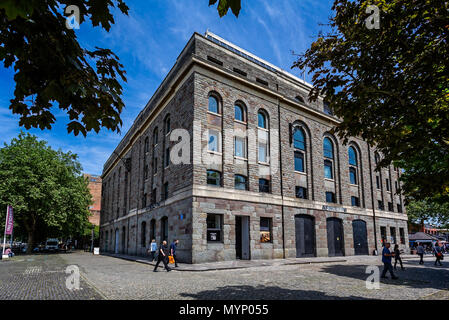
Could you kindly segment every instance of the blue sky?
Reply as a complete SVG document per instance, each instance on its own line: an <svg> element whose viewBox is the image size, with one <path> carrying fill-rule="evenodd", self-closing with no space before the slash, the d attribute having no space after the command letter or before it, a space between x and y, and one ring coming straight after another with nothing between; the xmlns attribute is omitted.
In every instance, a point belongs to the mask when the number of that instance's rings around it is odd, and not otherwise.
<svg viewBox="0 0 449 320"><path fill-rule="evenodd" d="M127 83L123 83L125 108L122 114L123 125L119 134L103 129L97 134L93 132L84 137L66 133L68 117L57 109L53 109L57 120L51 130L30 129L29 132L47 141L54 148L77 153L85 173L101 174L104 163L132 124L134 119L150 98L175 62L177 57L194 31L202 34L208 29L212 32L254 54L290 72L299 76L299 71L289 69L296 58L291 52L303 53L323 28L319 23L326 23L331 12L332 0L242 0L242 9L237 19L230 11L227 16L220 19L215 7L208 7L208 0L127 0L127 4L130 8L128 17L118 13L115 17L116 21L109 33L99 28L94 28L85 21L76 32L82 45L91 48L98 46L112 49L119 57L127 72ZM0 68L0 143L8 142L22 130L27 131L18 125L19 117L12 114L8 107L14 91L13 69Z"/></svg>

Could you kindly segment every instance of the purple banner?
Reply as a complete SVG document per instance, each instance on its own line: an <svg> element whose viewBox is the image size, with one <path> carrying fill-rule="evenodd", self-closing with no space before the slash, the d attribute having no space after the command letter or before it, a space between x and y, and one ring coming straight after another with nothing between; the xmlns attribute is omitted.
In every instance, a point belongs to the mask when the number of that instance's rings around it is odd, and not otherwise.
<svg viewBox="0 0 449 320"><path fill-rule="evenodd" d="M6 226L6 230L5 234L7 235L11 235L13 231L13 210L12 206L8 205L7 208Z"/></svg>

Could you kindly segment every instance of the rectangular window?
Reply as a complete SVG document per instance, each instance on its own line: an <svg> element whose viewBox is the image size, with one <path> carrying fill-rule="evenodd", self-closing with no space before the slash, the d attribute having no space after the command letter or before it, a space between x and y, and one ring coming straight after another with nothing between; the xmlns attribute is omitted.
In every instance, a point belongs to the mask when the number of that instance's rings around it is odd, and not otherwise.
<svg viewBox="0 0 449 320"><path fill-rule="evenodd" d="M268 86L268 82L262 79L258 78L256 78L256 82L257 82L265 86Z"/></svg>
<svg viewBox="0 0 449 320"><path fill-rule="evenodd" d="M165 184L164 182L162 196L162 200L166 200L168 197L168 182L166 182Z"/></svg>
<svg viewBox="0 0 449 320"><path fill-rule="evenodd" d="M240 137L235 137L234 144L234 151L235 151L234 155L238 157L245 158L245 159L247 158L246 149L246 138Z"/></svg>
<svg viewBox="0 0 449 320"><path fill-rule="evenodd" d="M376 176L376 185L377 189L381 189L380 184L380 180L379 176Z"/></svg>
<svg viewBox="0 0 449 320"><path fill-rule="evenodd" d="M335 200L335 194L332 192L326 192L325 194L326 198L326 202L333 203L337 202Z"/></svg>
<svg viewBox="0 0 449 320"><path fill-rule="evenodd" d="M156 194L157 190L155 187L152 191L151 196L151 203L154 204L156 203Z"/></svg>
<svg viewBox="0 0 449 320"><path fill-rule="evenodd" d="M272 242L272 218L261 217L260 220L260 241L263 243L268 243Z"/></svg>
<svg viewBox="0 0 449 320"><path fill-rule="evenodd" d="M208 147L208 151L219 152L220 152L219 134L218 131L214 130L209 130Z"/></svg>
<svg viewBox="0 0 449 320"><path fill-rule="evenodd" d="M383 201L379 200L378 201L378 209L380 210L384 210L384 208Z"/></svg>
<svg viewBox="0 0 449 320"><path fill-rule="evenodd" d="M247 76L247 73L237 68L233 68L233 71L245 77Z"/></svg>
<svg viewBox="0 0 449 320"><path fill-rule="evenodd" d="M156 174L157 172L157 157L153 157L152 163L153 169L153 174Z"/></svg>
<svg viewBox="0 0 449 320"><path fill-rule="evenodd" d="M208 60L218 65L223 66L223 62L211 56L207 56L207 60Z"/></svg>
<svg viewBox="0 0 449 320"><path fill-rule="evenodd" d="M400 244L405 244L405 237L404 228L399 228L400 238Z"/></svg>
<svg viewBox="0 0 449 320"><path fill-rule="evenodd" d="M355 207L359 207L360 205L359 198L354 196L351 196L351 205Z"/></svg>
<svg viewBox="0 0 449 320"><path fill-rule="evenodd" d="M390 184L389 179L386 179L386 190L389 191L390 191Z"/></svg>
<svg viewBox="0 0 449 320"><path fill-rule="evenodd" d="M397 194L399 191L398 183L399 182L395 181L395 190Z"/></svg>
<svg viewBox="0 0 449 320"><path fill-rule="evenodd" d="M144 194L142 198L142 208L146 208L147 206L147 194Z"/></svg>
<svg viewBox="0 0 449 320"><path fill-rule="evenodd" d="M398 213L402 213L402 205L401 204L397 204L397 209Z"/></svg>
<svg viewBox="0 0 449 320"><path fill-rule="evenodd" d="M208 185L221 186L221 173L217 171L213 170L207 170L207 183Z"/></svg>
<svg viewBox="0 0 449 320"><path fill-rule="evenodd" d="M393 244L396 244L396 228L394 227L390 227L391 241L389 241Z"/></svg>
<svg viewBox="0 0 449 320"><path fill-rule="evenodd" d="M307 199L307 188L298 186L295 187L295 192L296 198Z"/></svg>
<svg viewBox="0 0 449 320"><path fill-rule="evenodd" d="M295 151L294 154L294 170L300 172L304 172L304 154L301 152Z"/></svg>
<svg viewBox="0 0 449 320"><path fill-rule="evenodd" d="M333 173L332 166L332 162L328 160L325 160L324 163L324 177L327 179L333 179Z"/></svg>
<svg viewBox="0 0 449 320"><path fill-rule="evenodd" d="M394 212L393 205L393 203L392 202L388 202L388 210L392 212Z"/></svg>
<svg viewBox="0 0 449 320"><path fill-rule="evenodd" d="M261 162L266 163L268 162L267 145L266 143L260 142L259 141L258 148L258 161Z"/></svg>
<svg viewBox="0 0 449 320"><path fill-rule="evenodd" d="M207 214L207 241L210 242L221 242L222 240L222 224L223 216L219 214Z"/></svg>
<svg viewBox="0 0 449 320"><path fill-rule="evenodd" d="M269 180L265 179L259 179L259 192L269 193L270 191Z"/></svg>

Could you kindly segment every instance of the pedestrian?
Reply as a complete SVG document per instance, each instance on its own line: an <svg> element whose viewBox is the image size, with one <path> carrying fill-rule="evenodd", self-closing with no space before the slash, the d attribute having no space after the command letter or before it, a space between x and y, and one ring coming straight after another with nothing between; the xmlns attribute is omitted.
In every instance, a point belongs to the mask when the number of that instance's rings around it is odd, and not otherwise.
<svg viewBox="0 0 449 320"><path fill-rule="evenodd" d="M157 248L157 244L155 239L152 239L151 243L150 241L150 250L149 248L150 254L150 259L152 263L156 258Z"/></svg>
<svg viewBox="0 0 449 320"><path fill-rule="evenodd" d="M419 255L420 259L419 264L424 264L423 258L424 252L424 248L421 243L418 243L417 250L417 254Z"/></svg>
<svg viewBox="0 0 449 320"><path fill-rule="evenodd" d="M168 272L172 270L168 267L168 260L169 250L167 245L167 241L164 240L160 245L158 255L157 262L153 271L155 272L159 271L157 269L161 261L162 261L167 272Z"/></svg>
<svg viewBox="0 0 449 320"><path fill-rule="evenodd" d="M437 263L441 266L442 266L441 260L443 260L443 255L441 247L440 248L438 241L435 245L434 251L436 259L435 261L435 265L436 267Z"/></svg>
<svg viewBox="0 0 449 320"><path fill-rule="evenodd" d="M384 268L381 277L382 278L384 279L387 278L386 275L387 271L389 271L392 277L393 280L398 279L397 275L396 277L393 271L393 267L391 261L392 256L394 256L394 253L391 253L389 247L390 249L390 243L387 242L384 247L382 253L382 261L384 264Z"/></svg>
<svg viewBox="0 0 449 320"><path fill-rule="evenodd" d="M397 244L395 244L394 251L394 255L395 261L394 266L394 270L398 270L396 268L398 260L400 262L401 270L405 270L405 268L403 266L402 260L400 256L401 253L399 249L399 245Z"/></svg>
<svg viewBox="0 0 449 320"><path fill-rule="evenodd" d="M173 258L175 263L175 267L178 267L176 253L176 249L179 242L179 241L180 240L176 239L171 243L170 248L170 253Z"/></svg>

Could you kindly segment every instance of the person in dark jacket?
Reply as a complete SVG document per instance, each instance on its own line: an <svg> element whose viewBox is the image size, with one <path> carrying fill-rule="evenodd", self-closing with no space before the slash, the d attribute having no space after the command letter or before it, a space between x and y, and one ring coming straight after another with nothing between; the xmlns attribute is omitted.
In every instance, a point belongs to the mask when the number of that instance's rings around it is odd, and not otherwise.
<svg viewBox="0 0 449 320"><path fill-rule="evenodd" d="M441 266L442 266L441 259L442 261L443 255L442 250L438 243L436 243L434 249L435 256L436 258L435 265L436 267L437 263Z"/></svg>
<svg viewBox="0 0 449 320"><path fill-rule="evenodd" d="M157 262L153 271L157 273L157 269L161 261L162 261L167 272L171 271L171 270L168 266L168 260L169 250L167 245L167 241L164 240L160 246L159 249Z"/></svg>
<svg viewBox="0 0 449 320"><path fill-rule="evenodd" d="M173 257L175 263L175 267L178 267L176 253L176 249L179 242L176 238L171 244L170 247L170 253Z"/></svg>
<svg viewBox="0 0 449 320"><path fill-rule="evenodd" d="M405 268L403 266L402 260L400 256L401 252L400 252L398 244L395 244L394 251L394 255L395 261L394 266L394 270L397 270L396 266L398 261L400 262L401 270L405 270Z"/></svg>

